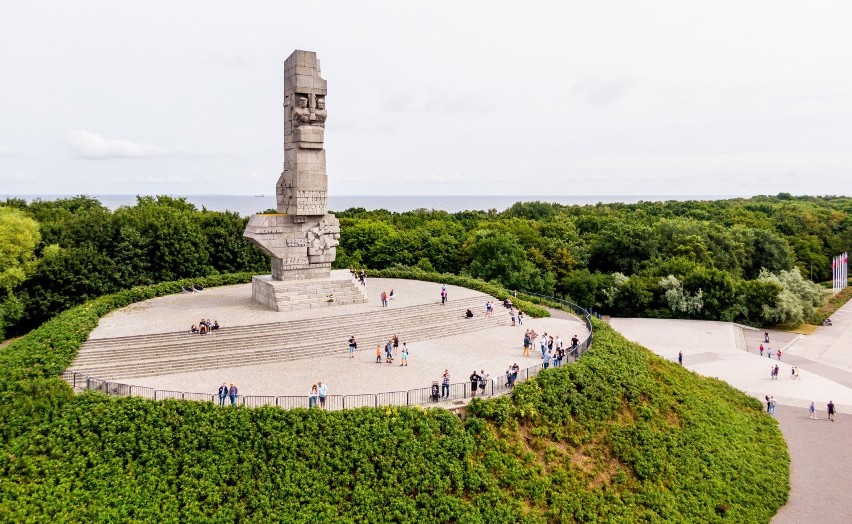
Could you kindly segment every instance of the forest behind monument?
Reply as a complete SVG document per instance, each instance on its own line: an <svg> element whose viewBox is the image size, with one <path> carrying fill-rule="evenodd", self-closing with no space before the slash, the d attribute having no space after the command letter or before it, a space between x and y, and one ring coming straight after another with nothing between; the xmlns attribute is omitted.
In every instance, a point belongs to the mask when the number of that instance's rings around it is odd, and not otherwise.
<svg viewBox="0 0 852 524"><path fill-rule="evenodd" d="M831 257L847 249L852 240L852 199L844 197L798 197L782 194L772 197L708 201L678 201L568 206L540 202L518 203L503 212L483 211L448 212L419 210L402 213L355 208L340 212L341 236L336 266L378 269L405 266L444 273L466 274L515 289L562 296L604 314L738 321L753 324L802 322L825 295L808 281L829 280ZM29 202L11 198L0 205L0 237L9 245L0 268L0 330L10 335L26 332L59 312L93 297L142 284L237 271L268 272L268 259L241 236L247 220L234 213L198 209L179 197L139 197L137 204L110 211L91 197Z"/></svg>

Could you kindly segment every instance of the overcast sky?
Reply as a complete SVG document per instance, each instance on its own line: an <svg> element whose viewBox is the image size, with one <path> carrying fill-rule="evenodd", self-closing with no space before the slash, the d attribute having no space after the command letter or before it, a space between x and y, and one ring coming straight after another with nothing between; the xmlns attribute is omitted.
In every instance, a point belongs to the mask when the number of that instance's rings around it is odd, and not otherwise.
<svg viewBox="0 0 852 524"><path fill-rule="evenodd" d="M330 191L334 194L653 195L852 194L852 2L753 1L533 2L419 2L25 1L1 0L0 11L0 194L271 194L283 163L283 62L294 49L317 51L328 86L326 148Z"/></svg>

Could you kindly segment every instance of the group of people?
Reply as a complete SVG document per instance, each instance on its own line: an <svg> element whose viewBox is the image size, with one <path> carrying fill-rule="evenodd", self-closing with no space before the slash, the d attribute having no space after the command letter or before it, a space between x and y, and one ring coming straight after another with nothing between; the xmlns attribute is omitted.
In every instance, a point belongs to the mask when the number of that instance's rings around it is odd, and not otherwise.
<svg viewBox="0 0 852 524"><path fill-rule="evenodd" d="M533 345L536 338L540 338L539 343L542 355L543 365L545 369L549 368L551 364L555 367L561 366L568 352L576 349L579 345L579 337L575 334L571 339L571 343L570 347L566 349L562 339L558 336L549 335L545 332L540 337L533 329L528 329L525 333L523 341L524 349L523 356L529 356L530 349Z"/></svg>
<svg viewBox="0 0 852 524"><path fill-rule="evenodd" d="M470 392L472 397L475 397L478 389L481 393L481 395L485 395L485 390L490 377L490 374L481 369L478 373L475 369L469 377L470 385Z"/></svg>
<svg viewBox="0 0 852 524"><path fill-rule="evenodd" d="M827 409L828 419L833 422L835 419L836 409L834 403L830 400L827 405ZM811 402L808 409L809 413L809 418L816 420L817 418L814 402Z"/></svg>
<svg viewBox="0 0 852 524"><path fill-rule="evenodd" d="M238 396L238 388L232 382L229 387L228 384L223 382L223 384L218 388L219 405L224 407L226 398L230 398L230 402L231 406L236 405L236 400Z"/></svg>
<svg viewBox="0 0 852 524"><path fill-rule="evenodd" d="M357 271L354 267L350 267L350 276L357 281L363 286L366 286L366 280L367 276L365 270Z"/></svg>
<svg viewBox="0 0 852 524"><path fill-rule="evenodd" d="M407 366L408 363L409 350L405 342L403 342L400 350L400 343L398 335L394 334L384 346L380 343L377 344L376 349L376 363L382 363L382 351L385 355L385 363L389 364L393 364L395 356L399 356L401 358L400 367Z"/></svg>
<svg viewBox="0 0 852 524"><path fill-rule="evenodd" d="M760 344L759 349L759 353L762 358L763 355L765 350L767 352L767 356L771 359L773 354L773 351L771 347L764 348L764 344ZM778 350L779 351L775 352L778 361L781 359L782 350Z"/></svg>
<svg viewBox="0 0 852 524"><path fill-rule="evenodd" d="M197 326L195 323L191 327L190 332L196 334L206 334L213 331L217 331L220 327L217 320L215 320L211 323L210 319L204 319L202 318Z"/></svg>
<svg viewBox="0 0 852 524"><path fill-rule="evenodd" d="M520 368L517 363L514 363L508 367L506 371L506 380L508 388L513 388L516 384Z"/></svg>
<svg viewBox="0 0 852 524"><path fill-rule="evenodd" d="M389 301L395 299L395 292L392 288L389 293L383 290L380 296L381 300L382 307L388 307Z"/></svg>
<svg viewBox="0 0 852 524"><path fill-rule="evenodd" d="M309 408L314 408L318 407L322 410L326 410L326 402L328 394L328 387L321 381L312 385L309 394Z"/></svg>

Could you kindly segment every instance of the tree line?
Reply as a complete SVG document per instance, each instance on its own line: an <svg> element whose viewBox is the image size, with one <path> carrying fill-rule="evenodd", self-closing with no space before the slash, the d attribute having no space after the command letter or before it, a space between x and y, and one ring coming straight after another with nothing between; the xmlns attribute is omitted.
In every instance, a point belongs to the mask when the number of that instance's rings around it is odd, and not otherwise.
<svg viewBox="0 0 852 524"><path fill-rule="evenodd" d="M677 201L571 206L542 202L519 202L505 211L466 211L455 213L422 209L403 213L355 208L340 212L341 236L335 267L378 269L404 267L473 277L514 289L560 296L601 313L622 316L669 317L738 321L758 325L801 321L826 298L822 288L811 283L831 278L830 259L852 245L852 199L841 197L796 197L783 195L712 201ZM26 332L62 310L90 298L143 284L238 271L268 272L268 258L241 236L247 220L235 213L198 209L181 197L139 197L136 204L111 211L94 198L81 196L50 201L5 200L0 206L0 330L9 335Z"/></svg>
<svg viewBox="0 0 852 524"><path fill-rule="evenodd" d="M111 211L94 198L79 196L49 201L28 202L18 199L9 199L0 204L0 279L0 334L14 335L29 331L59 312L94 297L145 284L240 271L268 271L268 259L241 236L247 221L237 213L199 210L182 198L138 196L136 204Z"/></svg>

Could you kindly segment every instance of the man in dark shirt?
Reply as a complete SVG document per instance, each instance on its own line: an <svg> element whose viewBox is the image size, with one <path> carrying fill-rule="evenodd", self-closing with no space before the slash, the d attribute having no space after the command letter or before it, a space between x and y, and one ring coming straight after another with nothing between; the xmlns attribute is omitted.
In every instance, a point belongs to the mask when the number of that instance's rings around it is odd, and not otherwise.
<svg viewBox="0 0 852 524"><path fill-rule="evenodd" d="M470 382L471 390L471 396L475 398L481 376L474 370L469 378Z"/></svg>

